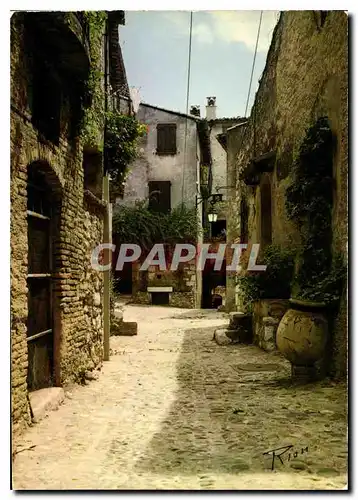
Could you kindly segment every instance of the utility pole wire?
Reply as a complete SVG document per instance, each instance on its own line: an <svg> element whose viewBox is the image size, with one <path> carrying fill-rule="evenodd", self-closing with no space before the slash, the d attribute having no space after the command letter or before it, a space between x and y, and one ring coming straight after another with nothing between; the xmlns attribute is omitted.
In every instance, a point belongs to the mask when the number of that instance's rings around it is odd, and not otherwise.
<svg viewBox="0 0 358 500"><path fill-rule="evenodd" d="M190 114L189 113L189 96L190 80L191 60L191 56L192 34L192 25L193 13L191 10L190 15L190 21L189 40L188 63L188 75L187 79L186 102L186 115ZM186 158L187 142L187 129L188 119L186 116L185 126L184 149L184 158L182 174L182 203L184 203L184 185L185 175L184 177L185 169Z"/></svg>
<svg viewBox="0 0 358 500"><path fill-rule="evenodd" d="M256 42L252 67L250 79L249 87L246 105L245 112L244 116L246 117L247 112L250 98L252 82L255 65L256 58L258 45L259 38L261 26L262 21L263 11L260 12L260 17Z"/></svg>

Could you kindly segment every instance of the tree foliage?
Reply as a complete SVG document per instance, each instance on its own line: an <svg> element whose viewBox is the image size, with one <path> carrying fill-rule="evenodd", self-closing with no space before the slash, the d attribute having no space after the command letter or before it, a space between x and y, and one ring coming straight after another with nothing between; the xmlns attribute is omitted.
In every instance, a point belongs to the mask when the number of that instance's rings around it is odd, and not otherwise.
<svg viewBox="0 0 358 500"><path fill-rule="evenodd" d="M165 214L149 211L147 199L143 201L137 201L134 206L127 206L121 205L118 211L113 217L113 239L117 244L128 243L134 243L139 245L143 249L150 250L155 243L161 243L171 245L178 243L195 243L199 232L199 222L195 208L191 208L183 204L175 208L170 212Z"/></svg>

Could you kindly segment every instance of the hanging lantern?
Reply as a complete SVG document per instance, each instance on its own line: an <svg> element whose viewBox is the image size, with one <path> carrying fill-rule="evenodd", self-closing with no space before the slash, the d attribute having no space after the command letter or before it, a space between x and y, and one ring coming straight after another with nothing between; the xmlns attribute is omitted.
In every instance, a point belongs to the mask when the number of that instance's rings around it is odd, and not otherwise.
<svg viewBox="0 0 358 500"><path fill-rule="evenodd" d="M208 219L210 223L216 222L218 216L216 210L215 210L212 205L208 213Z"/></svg>

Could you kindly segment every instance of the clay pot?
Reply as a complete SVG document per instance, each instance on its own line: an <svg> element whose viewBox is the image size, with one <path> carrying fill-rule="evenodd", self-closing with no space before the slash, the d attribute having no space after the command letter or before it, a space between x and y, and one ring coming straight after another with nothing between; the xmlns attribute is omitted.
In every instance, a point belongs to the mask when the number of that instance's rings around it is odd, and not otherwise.
<svg viewBox="0 0 358 500"><path fill-rule="evenodd" d="M290 299L291 307L282 318L277 330L276 339L277 347L282 354L296 367L313 367L316 362L323 359L327 348L329 328L327 319L325 313L325 304L321 303L315 303Z"/></svg>

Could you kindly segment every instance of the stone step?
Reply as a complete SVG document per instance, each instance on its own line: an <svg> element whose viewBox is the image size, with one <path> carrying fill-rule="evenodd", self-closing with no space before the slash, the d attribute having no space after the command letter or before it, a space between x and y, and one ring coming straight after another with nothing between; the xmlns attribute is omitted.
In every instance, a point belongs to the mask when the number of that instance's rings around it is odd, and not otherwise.
<svg viewBox="0 0 358 500"><path fill-rule="evenodd" d="M241 326L241 325L251 323L251 315L243 313L244 312L230 312L229 315L229 328L234 330Z"/></svg>
<svg viewBox="0 0 358 500"><path fill-rule="evenodd" d="M132 336L137 335L138 328L138 324L135 322L126 322L121 320L117 321L118 320L112 319L111 322L111 336Z"/></svg>
<svg viewBox="0 0 358 500"><path fill-rule="evenodd" d="M215 340L218 345L226 345L239 343L246 344L250 344L252 339L248 335L246 331L242 329L234 330L226 328L220 328L215 331L213 340Z"/></svg>
<svg viewBox="0 0 358 500"><path fill-rule="evenodd" d="M243 341L242 331L239 329L240 330L235 330L228 328L226 331L226 336L234 343L242 343Z"/></svg>
<svg viewBox="0 0 358 500"><path fill-rule="evenodd" d="M222 328L215 330L213 340L219 345L228 345L232 344L232 340L226 335L227 330L228 329Z"/></svg>
<svg viewBox="0 0 358 500"><path fill-rule="evenodd" d="M32 415L32 421L36 423L43 419L50 412L58 409L58 408L63 402L65 398L65 394L63 388L59 387L51 387L37 390L29 393L29 401L31 409Z"/></svg>
<svg viewBox="0 0 358 500"><path fill-rule="evenodd" d="M252 343L253 336L252 329L252 317L250 314L246 314L242 312L231 312L229 314L230 322L228 328L228 335L233 341L248 344Z"/></svg>

